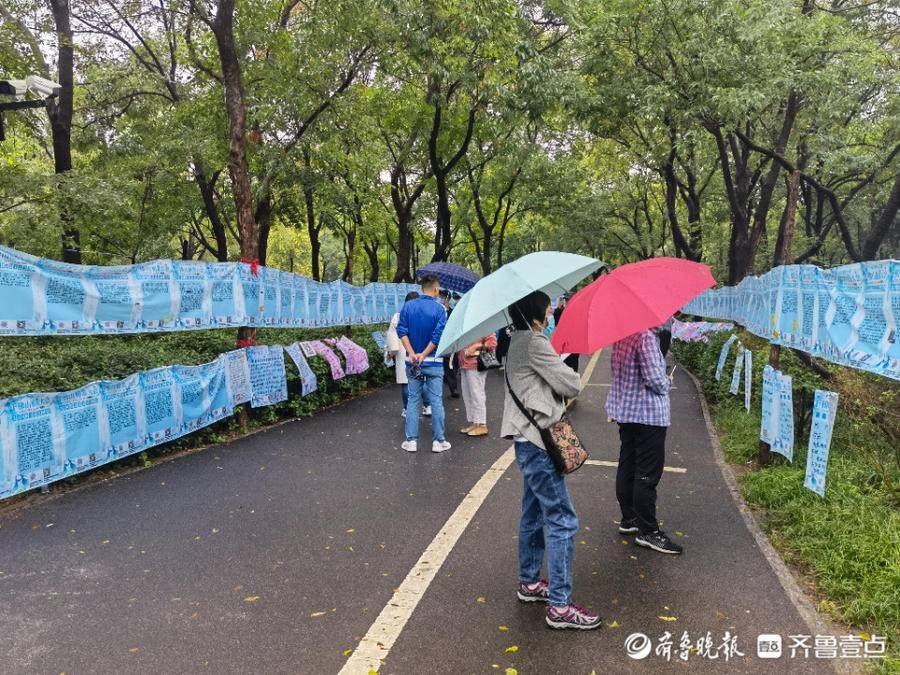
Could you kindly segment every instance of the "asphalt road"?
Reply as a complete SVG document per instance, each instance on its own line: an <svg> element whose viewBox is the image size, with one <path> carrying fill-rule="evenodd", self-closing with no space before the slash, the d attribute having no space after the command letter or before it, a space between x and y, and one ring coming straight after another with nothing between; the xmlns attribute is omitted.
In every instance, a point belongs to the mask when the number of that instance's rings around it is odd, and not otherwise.
<svg viewBox="0 0 900 675"><path fill-rule="evenodd" d="M403 453L399 391L391 387L317 415L0 516L0 673L337 673L460 502L510 444L498 436L503 379L495 371L488 380L490 438L470 439L456 433L465 420L461 400L446 399L451 450L438 456L427 451L428 428L424 423L419 454ZM582 526L575 553L575 601L601 611L605 627L588 633L558 632L544 627L543 608L516 601L516 538L522 480L514 463L505 471L449 553L380 668L383 673L484 673L514 668L519 673L638 672L689 668L712 672L822 672L828 663L812 658L758 659L758 634L804 634L810 632L748 530L713 455L696 390L687 375L678 372L666 464L686 471L664 473L657 507L664 528L686 548L683 557L664 556L637 546L616 532L615 468L589 465L567 479ZM596 460L616 461L618 433L602 411L609 381L607 359L602 357L572 416ZM631 633L647 634L654 651L641 661L629 658L623 644ZM671 660L655 651L667 631L673 638ZM702 655L695 643L709 634L716 660ZM727 633L736 637L737 654L720 648ZM685 632L694 649L678 657Z"/></svg>

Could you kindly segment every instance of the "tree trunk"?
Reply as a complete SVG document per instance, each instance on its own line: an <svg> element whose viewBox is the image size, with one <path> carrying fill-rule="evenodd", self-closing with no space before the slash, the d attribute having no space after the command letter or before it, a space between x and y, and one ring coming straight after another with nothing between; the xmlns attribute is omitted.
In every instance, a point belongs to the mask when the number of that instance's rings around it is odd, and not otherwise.
<svg viewBox="0 0 900 675"><path fill-rule="evenodd" d="M219 210L215 200L215 184L218 174L209 179L206 175L202 160L196 159L193 164L195 181L199 188L204 206L204 210L212 228L216 244L216 250L214 254L219 262L228 262L228 244L225 225L221 218Z"/></svg>
<svg viewBox="0 0 900 675"><path fill-rule="evenodd" d="M770 166L768 172L760 187L760 199L754 214L752 229L750 234L748 271L753 271L756 253L762 236L766 229L766 222L772 199L781 169L778 163L768 159ZM796 91L792 91L788 98L786 105L783 123L775 144L775 152L779 155L784 155L800 105L800 96Z"/></svg>
<svg viewBox="0 0 900 675"><path fill-rule="evenodd" d="M268 240L273 219L272 200L271 192L266 192L259 200L255 209L254 216L259 228L259 233L258 256L260 265L266 265L266 260Z"/></svg>
<svg viewBox="0 0 900 675"><path fill-rule="evenodd" d="M259 258L259 230L253 214L251 189L245 142L246 109L242 85L240 68L234 42L234 18L235 0L218 0L216 16L211 26L216 40L222 71L229 135L229 155L228 164L235 204L239 230L241 237L241 258L253 260ZM252 327L241 327L238 333L238 340L254 340L256 331Z"/></svg>
<svg viewBox="0 0 900 675"><path fill-rule="evenodd" d="M358 230L358 226L354 223L349 227L343 228L344 240L345 267L343 271L342 278L346 283L353 283L354 263Z"/></svg>
<svg viewBox="0 0 900 675"><path fill-rule="evenodd" d="M727 143L718 124L710 123L707 128L715 138L722 168L722 176L725 186L731 212L732 226L728 254L728 285L737 285L749 272L750 255L749 216L747 208L747 200L749 189L749 177L747 173L746 158L738 149L736 140L733 134L729 134ZM732 162L729 153L729 144L734 159L735 173L732 172Z"/></svg>
<svg viewBox="0 0 900 675"><path fill-rule="evenodd" d="M409 214L403 212L397 214L398 238L397 258L395 276L394 274L393 283L411 282L410 266L412 255L412 234L410 224Z"/></svg>
<svg viewBox="0 0 900 675"><path fill-rule="evenodd" d="M321 282L322 274L320 270L320 254L321 246L319 235L322 226L316 222L314 204L314 191L311 176L307 175L303 182L303 188L306 211L307 229L311 247L311 271L313 280ZM304 165L309 175L311 168L311 160L309 146L304 144L302 153Z"/></svg>
<svg viewBox="0 0 900 675"><path fill-rule="evenodd" d="M363 246L369 260L370 272L369 281L373 283L379 281L380 275L380 264L378 255L379 243L377 239L372 239L368 241L364 241Z"/></svg>
<svg viewBox="0 0 900 675"><path fill-rule="evenodd" d="M433 99L434 111L433 122L428 144L430 164L437 188L437 213L435 247L432 262L447 260L451 251L453 235L451 224L451 213L449 203L449 191L447 185L447 178L460 160L466 155L473 133L477 108L475 104L470 108L465 136L457 152L445 163L438 152L438 141L442 125L442 104L439 99L440 93L440 85L432 80L429 84L430 90L429 95Z"/></svg>
<svg viewBox="0 0 900 675"><path fill-rule="evenodd" d="M887 201L872 228L862 244L860 252L862 260L873 260L877 256L879 248L890 230L898 227L897 215L900 210L900 173L898 173Z"/></svg>
<svg viewBox="0 0 900 675"><path fill-rule="evenodd" d="M48 0L56 27L58 46L58 70L57 79L60 86L60 96L56 99L50 99L47 109L51 127L54 156L55 174L60 175L72 170L71 129L73 113L74 75L74 49L69 0ZM62 258L64 262L81 264L80 232L76 225L67 198L61 193L59 197L60 218L62 225Z"/></svg>

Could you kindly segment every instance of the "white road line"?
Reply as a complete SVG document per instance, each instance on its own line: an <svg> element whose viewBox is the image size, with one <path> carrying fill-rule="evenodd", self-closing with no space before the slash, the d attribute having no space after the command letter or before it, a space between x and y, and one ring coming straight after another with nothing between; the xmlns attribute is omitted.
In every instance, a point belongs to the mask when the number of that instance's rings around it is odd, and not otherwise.
<svg viewBox="0 0 900 675"><path fill-rule="evenodd" d="M514 460L514 447L509 447L478 481L434 538L398 588L340 671L341 675L364 675L378 671L427 589L479 508L495 485ZM600 355L598 351L592 358L582 376L582 383L589 381Z"/></svg>
<svg viewBox="0 0 900 675"><path fill-rule="evenodd" d="M618 464L617 462L602 460L589 460L584 463L587 465L599 466L617 468ZM687 472L687 469L683 467L676 467L664 466L662 471L667 472L683 474Z"/></svg>

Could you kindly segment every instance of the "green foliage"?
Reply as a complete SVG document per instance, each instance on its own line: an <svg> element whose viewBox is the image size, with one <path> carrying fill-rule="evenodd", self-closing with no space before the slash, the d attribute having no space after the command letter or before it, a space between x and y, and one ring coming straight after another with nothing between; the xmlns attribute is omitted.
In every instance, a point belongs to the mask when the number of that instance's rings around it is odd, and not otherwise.
<svg viewBox="0 0 900 675"><path fill-rule="evenodd" d="M740 485L745 499L764 513L764 524L775 547L814 582L819 598L819 608L854 626L887 636L895 667L900 661L900 530L900 495L896 489L900 475L900 464L896 460L899 421L897 406L877 407L881 401L895 404L899 386L889 380L830 365L835 378L828 382L813 373L788 350L781 351L781 369L793 376L796 444L793 465L774 453L770 467L741 472ZM728 392L736 352L733 346L720 383L713 378L719 354L728 332L712 336L709 344L674 342L674 349L679 361L698 377L709 402L727 460L749 466L755 462L759 444L761 371L768 358L768 344L741 331L740 340L753 351L754 375L753 380L754 400L749 414L742 402ZM840 398L830 454L825 498L821 498L803 486L806 460L805 439L808 435L809 420L802 408L811 405L811 394L817 387L839 392Z"/></svg>

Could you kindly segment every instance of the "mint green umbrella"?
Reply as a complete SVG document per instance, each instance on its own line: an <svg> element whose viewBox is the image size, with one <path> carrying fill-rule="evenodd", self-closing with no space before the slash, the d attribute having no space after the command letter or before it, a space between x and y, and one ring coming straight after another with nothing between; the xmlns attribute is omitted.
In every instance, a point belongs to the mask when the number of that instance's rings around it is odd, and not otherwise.
<svg viewBox="0 0 900 675"><path fill-rule="evenodd" d="M592 258L570 253L551 251L543 251L526 255L503 266L489 275L479 280L471 290L466 293L455 307L443 332L437 352L443 355L459 350L489 334L512 323L507 313L507 307L534 291L541 290L552 298L561 296L583 279L606 264Z"/></svg>

